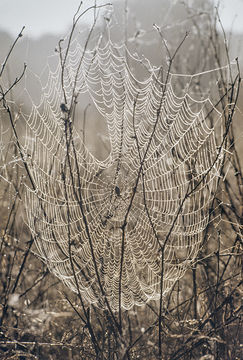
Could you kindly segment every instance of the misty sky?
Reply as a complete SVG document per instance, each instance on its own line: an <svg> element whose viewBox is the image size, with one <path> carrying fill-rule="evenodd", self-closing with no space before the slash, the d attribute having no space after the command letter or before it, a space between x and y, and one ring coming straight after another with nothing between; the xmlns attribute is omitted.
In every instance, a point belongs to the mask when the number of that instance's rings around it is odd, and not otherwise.
<svg viewBox="0 0 243 360"><path fill-rule="evenodd" d="M11 35L16 36L25 24L25 29L24 33L32 37L39 37L45 34L65 34L72 21L73 15L77 10L81 0L4 0L0 0L1 7L0 16L0 30L4 30L10 33ZM94 0L87 0L82 2L88 5L86 5L81 8L84 9L93 4ZM109 3L109 0L98 0L98 4L102 4Z"/></svg>
<svg viewBox="0 0 243 360"><path fill-rule="evenodd" d="M39 37L45 34L65 34L67 31L74 13L75 13L80 2L80 0L8 0L0 0L1 9L0 14L0 30L5 30L15 37L24 25L26 26L25 35L28 35L32 37ZM242 19L243 13L243 0L222 0L221 10L220 13L223 24L226 30L230 29L234 20L234 25L233 27L236 32L243 32L243 23ZM93 1L91 0L87 0L83 2L92 5ZM99 0L97 4L109 2L104 0Z"/></svg>

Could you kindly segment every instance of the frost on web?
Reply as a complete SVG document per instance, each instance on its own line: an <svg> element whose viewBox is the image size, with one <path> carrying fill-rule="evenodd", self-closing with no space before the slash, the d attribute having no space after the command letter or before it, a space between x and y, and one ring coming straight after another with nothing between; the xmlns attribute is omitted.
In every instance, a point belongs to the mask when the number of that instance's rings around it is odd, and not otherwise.
<svg viewBox="0 0 243 360"><path fill-rule="evenodd" d="M217 184L219 166L217 145L214 124L220 121L221 115L207 98L199 101L194 100L184 88L179 97L173 84L181 80L170 73L166 82L160 70L150 66L148 61L136 59L124 46L117 46L108 40L105 45L98 44L92 51L84 50L77 42L73 43L68 55L62 80L62 70L60 64L54 69L48 67L48 76L39 104L33 104L29 114L22 114L26 124L26 134L23 147L35 186L35 191L28 185L25 199L28 225L35 239L36 252L48 266L50 270L76 293L78 289L85 300L105 308L104 293L114 311L119 309L119 288L121 291L121 307L128 310L135 304L140 305L152 299L159 299L163 257L163 294L166 294L194 261L202 244L203 232L208 223L210 208ZM91 151L80 129L81 112L69 114L74 95L78 102L89 97L99 113L99 121L106 123L108 157L102 159ZM65 91L66 103L64 107L62 83ZM191 82L194 77L187 77L187 84ZM93 129L93 138L97 136L96 129Z"/></svg>

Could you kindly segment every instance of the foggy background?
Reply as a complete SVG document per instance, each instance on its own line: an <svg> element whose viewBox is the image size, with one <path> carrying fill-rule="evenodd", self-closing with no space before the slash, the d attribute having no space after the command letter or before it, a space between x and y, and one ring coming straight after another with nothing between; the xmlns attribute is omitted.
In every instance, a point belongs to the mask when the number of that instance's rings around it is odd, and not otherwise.
<svg viewBox="0 0 243 360"><path fill-rule="evenodd" d="M59 39L66 35L70 28L73 16L77 10L80 0L74 0L70 1L62 0L44 0L40 1L36 0L0 0L1 9L0 16L0 44L1 46L0 57L1 62L12 43L24 25L25 28L22 39L15 50L15 59L17 56L17 61L13 62L15 66L24 62L35 72L40 72L46 62L46 56L52 54ZM119 23L122 27L125 22L124 10L127 2L129 21L132 25L128 31L134 31L139 28L147 32L153 32L153 37L155 34L153 27L154 22L158 25L173 31L180 23L183 28L183 21L188 17L188 13L184 10L186 6L191 7L200 11L203 6L211 3L212 9L214 5L220 2L219 11L223 26L227 32L233 31L233 36L231 36L231 58L238 57L242 58L243 28L243 23L241 17L243 14L243 0L223 0L219 2L211 0L206 1L194 0L179 1L177 0L154 0L150 1L142 0L112 0L113 6L109 8L114 14L113 23ZM86 14L81 20L80 25L81 29L89 28L92 22L93 16L91 11ZM93 1L85 0L82 10L93 4ZM99 0L98 5L108 3L111 1ZM189 27L182 30L190 31Z"/></svg>
<svg viewBox="0 0 243 360"><path fill-rule="evenodd" d="M215 5L220 3L219 10L220 17L229 41L229 50L230 60L238 57L242 69L243 57L243 23L240 18L243 13L243 0L222 0L221 2L209 0L154 0L150 1L144 0L114 0L111 5L100 11L100 22L97 27L97 34L102 31L107 16L112 18L110 25L112 38L117 43L126 41L130 50L148 58L152 65L159 66L166 58L166 52L161 50L161 40L153 26L155 24L161 28L164 36L172 52L175 50L187 30L189 34L177 56L177 68L173 68L172 72L187 74L192 74L214 68L213 64L207 63L205 68L204 59L211 56L206 54L207 48L203 49L195 31L197 21L202 31L202 38L208 31L207 25L208 15L213 13ZM31 95L33 101L38 105L41 89L34 77L41 78L49 57L54 55L59 40L67 36L71 26L73 16L77 10L80 0L67 1L63 0L44 0L40 1L26 0L0 0L1 7L0 20L0 61L2 63L12 44L24 25L23 37L17 43L8 63L8 77L7 81L12 82L22 73L24 63L27 64L28 74L14 90L14 101L27 107L27 102L21 97L23 88L27 88ZM85 39L91 27L93 20L93 13L91 9L79 22L79 32L84 34ZM236 117L235 123L241 134L243 133L242 119L239 113ZM94 1L86 0L81 8L81 12L94 4ZM99 0L96 5L108 4L110 1ZM92 129L98 125L89 120ZM243 113L242 99L238 103ZM240 135L238 144L242 143L242 135ZM89 111L92 119L94 114ZM222 33L218 24L219 32Z"/></svg>
<svg viewBox="0 0 243 360"><path fill-rule="evenodd" d="M0 30L6 32L15 37L23 26L26 25L25 34L32 38L38 38L43 36L52 34L61 35L65 34L70 26L73 15L78 7L80 0L74 0L70 1L64 0L20 0L1 0L0 26ZM239 33L243 33L243 24L242 20L243 10L243 1L241 0L215 0L211 0L215 5L220 3L220 16L224 26L227 31L233 27L234 32ZM156 6L167 1L163 1L157 2L153 0L148 2L143 0L138 1L128 0L127 4L129 7L136 4L136 13L140 13L142 9L148 20L152 20L153 8L153 4L157 3ZM115 6L119 2L125 4L125 0L116 0L110 1L100 0L96 3L100 4L112 2ZM85 0L83 6L89 6L94 2ZM182 1L169 0L170 4L182 3ZM90 15L87 15L84 22L88 23L90 20ZM190 0L184 2L191 4L194 2Z"/></svg>

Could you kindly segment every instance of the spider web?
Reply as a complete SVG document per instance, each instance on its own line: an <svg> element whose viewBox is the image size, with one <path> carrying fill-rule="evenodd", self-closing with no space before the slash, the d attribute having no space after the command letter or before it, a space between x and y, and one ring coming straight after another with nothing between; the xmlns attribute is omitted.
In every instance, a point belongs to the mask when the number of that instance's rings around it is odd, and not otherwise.
<svg viewBox="0 0 243 360"><path fill-rule="evenodd" d="M215 125L222 117L207 97L199 101L194 100L186 89L192 84L193 76L186 77L187 85L178 97L177 88L173 84L180 81L172 74L168 74L167 80L164 72L151 66L146 59L141 60L129 52L125 45L119 46L108 40L104 46L100 41L92 51L84 48L75 40L69 50L64 73L60 62L53 70L51 65L47 66L45 74L47 81L42 85L42 94L39 104L35 104L30 97L32 108L28 114L22 113L26 126L23 148L35 187L28 186L25 199L28 225L35 240L36 252L54 274L75 292L79 292L86 301L105 308L104 294L114 311L119 309L119 292L122 308L126 309L160 298L160 282L163 271L163 296L167 293L176 282L194 262L202 243L204 230L208 225L210 210L217 185L220 164L217 144L220 140L215 134ZM108 155L102 159L91 151L80 129L81 115L73 110L74 99L86 99L87 95L98 111L100 124L107 126L104 134ZM93 129L93 138L98 139L98 130ZM64 88L66 99L66 105L64 99Z"/></svg>

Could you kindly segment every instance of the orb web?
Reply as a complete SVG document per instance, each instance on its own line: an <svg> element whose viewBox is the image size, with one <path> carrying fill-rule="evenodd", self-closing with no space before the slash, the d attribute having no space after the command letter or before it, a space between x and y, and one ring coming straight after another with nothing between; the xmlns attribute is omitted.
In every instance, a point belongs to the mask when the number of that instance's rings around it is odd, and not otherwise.
<svg viewBox="0 0 243 360"><path fill-rule="evenodd" d="M35 240L36 253L48 266L51 271L75 292L79 291L85 301L105 308L104 293L114 311L119 309L119 291L122 309L126 309L160 298L160 282L162 270L161 255L163 251L163 295L167 293L176 281L181 278L194 261L202 244L203 232L208 224L210 209L217 185L219 165L218 150L214 124L220 122L221 116L207 97L197 102L184 88L179 97L175 86L176 78L172 73L162 82L161 70L151 66L146 59L140 60L129 52L125 45L119 46L108 40L103 46L99 41L93 50L85 49L75 40L69 50L64 72L60 61L54 70L49 64L46 69L46 82L42 86L42 94L38 105L32 101L31 112L21 113L27 127L23 147L35 189L28 185L25 199L28 225ZM88 96L99 113L99 121L106 125L106 137L107 155L101 159L92 152L80 129L81 112L71 117L69 111L74 95L77 101ZM63 88L67 97L64 108ZM99 137L94 127L93 138ZM193 77L187 77L187 85L192 81Z"/></svg>

